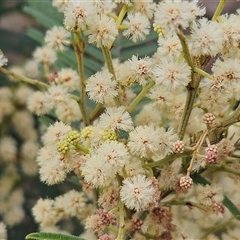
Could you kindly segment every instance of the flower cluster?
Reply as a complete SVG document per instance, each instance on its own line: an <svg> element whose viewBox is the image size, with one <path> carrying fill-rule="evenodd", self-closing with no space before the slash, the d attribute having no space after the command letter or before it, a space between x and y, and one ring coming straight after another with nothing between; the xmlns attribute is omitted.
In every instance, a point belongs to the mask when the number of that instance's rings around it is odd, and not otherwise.
<svg viewBox="0 0 240 240"><path fill-rule="evenodd" d="M102 1L77 1L53 0L52 4L62 14L62 26L54 26L46 32L44 39L45 44L33 51L33 61L26 63L24 75L3 67L8 61L0 51L0 71L15 78L39 87L39 91L31 91L26 102L29 110L39 117L46 116L56 119L42 132L41 143L36 159L39 168L40 180L48 185L53 185L74 179L77 187L53 199L39 199L32 211L36 221L44 229L48 226L54 226L66 218L75 217L85 226L85 232L80 235L84 238L101 240L146 239L214 239L215 224L219 223L223 228L219 234L225 237L230 236L230 232L225 231L225 225L230 222L234 228L239 226L238 222L231 221L230 213L239 220L240 213L234 202L238 207L239 199L233 193L240 175L239 154L240 145L239 118L240 114L239 97L240 86L239 55L240 30L236 22L240 21L240 13L221 15L222 0L211 21L205 17L206 9L196 1L174 1L164 0L159 2L130 0ZM14 112L14 107L10 100L11 93L1 88L0 101L0 122L13 114L14 121L17 130L24 120L27 130L21 133L25 137L31 126L31 120L27 119L26 112ZM144 56L132 48L130 56L112 59L118 46L139 43L153 36L151 22L157 34L154 54ZM2 137L0 143L0 155L5 161L16 162L17 145L11 137ZM66 57L76 54L76 68L66 65ZM37 146L31 142L23 146L23 155L27 157L27 151ZM97 53L88 58L88 49ZM105 64L97 69L100 60L104 59ZM186 226L193 228L191 235L186 230ZM57 61L65 56L63 66ZM229 187L224 186L230 177L236 181L228 181ZM233 194L233 204L227 197ZM96 65L91 65L96 59ZM20 102L21 98L16 94Z"/></svg>
<svg viewBox="0 0 240 240"><path fill-rule="evenodd" d="M4 86L0 88L0 124L1 128L0 147L0 163L1 167L0 180L0 202L1 200L0 212L2 221L0 225L0 239L7 239L6 226L11 229L22 222L25 216L28 215L25 211L24 206L27 202L25 195L23 176L26 178L32 178L36 176L38 172L38 168L35 160L36 158L39 146L38 139L38 133L35 127L36 122L33 115L27 108L27 99L34 91L34 89L20 83L15 89L8 86Z"/></svg>

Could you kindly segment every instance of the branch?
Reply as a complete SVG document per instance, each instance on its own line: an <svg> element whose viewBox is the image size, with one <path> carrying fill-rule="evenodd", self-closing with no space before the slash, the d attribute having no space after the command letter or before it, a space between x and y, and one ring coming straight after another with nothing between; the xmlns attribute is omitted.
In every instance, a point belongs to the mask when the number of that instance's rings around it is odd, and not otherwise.
<svg viewBox="0 0 240 240"><path fill-rule="evenodd" d="M143 87L141 91L138 95L126 109L128 112L132 112L133 110L136 106L143 98L148 91L148 90L154 86L155 82L153 81L151 82L147 85Z"/></svg>
<svg viewBox="0 0 240 240"><path fill-rule="evenodd" d="M85 85L84 81L85 81L84 67L84 63L83 56L84 52L85 44L80 34L81 33L75 32L74 35L74 40L73 45L77 61L78 65L78 71L80 80L79 84L80 92L81 103L79 105L83 118L83 121L86 126L89 125L89 120L87 112L86 96Z"/></svg>
<svg viewBox="0 0 240 240"><path fill-rule="evenodd" d="M222 12L227 2L227 0L220 0L218 5L212 18L213 21L217 19L218 15L219 17Z"/></svg>
<svg viewBox="0 0 240 240"><path fill-rule="evenodd" d="M19 80L29 84L33 85L37 87L41 90L46 90L50 87L51 87L50 85L42 82L41 81L29 78L22 75L17 74L4 68L0 67L0 72L4 73L3 74L11 76ZM70 97L75 100L79 103L81 102L80 98L75 95L71 94L70 93Z"/></svg>

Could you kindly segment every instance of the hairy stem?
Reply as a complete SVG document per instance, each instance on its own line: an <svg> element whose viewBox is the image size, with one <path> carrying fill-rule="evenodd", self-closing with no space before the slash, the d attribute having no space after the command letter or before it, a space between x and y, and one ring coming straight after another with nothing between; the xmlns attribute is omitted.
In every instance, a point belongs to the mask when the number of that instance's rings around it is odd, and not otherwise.
<svg viewBox="0 0 240 240"><path fill-rule="evenodd" d="M90 114L89 117L90 122L94 121L98 116L99 114L99 112L101 112L103 108L103 104L99 103L98 103Z"/></svg>
<svg viewBox="0 0 240 240"><path fill-rule="evenodd" d="M120 26L122 21L128 10L128 7L125 3L121 10L118 17L116 22L117 28Z"/></svg>
<svg viewBox="0 0 240 240"><path fill-rule="evenodd" d="M177 200L174 199L169 201L163 202L161 203L165 206L170 206L179 205L186 206L192 208L190 207L195 207L201 210L205 211L209 210L206 207L198 203L190 201L187 201Z"/></svg>
<svg viewBox="0 0 240 240"><path fill-rule="evenodd" d="M38 80L32 79L18 74L1 67L0 68L0 72L4 73L3 74L11 76L19 80L24 82L35 86L42 90L45 90L52 86ZM75 95L71 94L70 95L70 96L72 99L78 101L76 102L81 102L80 98Z"/></svg>
<svg viewBox="0 0 240 240"><path fill-rule="evenodd" d="M113 76L116 81L116 77L114 69L112 60L111 53L108 47L104 46L102 46L102 51L104 58L106 64L109 72L113 75Z"/></svg>
<svg viewBox="0 0 240 240"><path fill-rule="evenodd" d="M150 168L156 167L169 162L178 158L190 156L191 155L193 151L187 151L187 152L175 154L169 155L160 160L149 163L142 165L145 167L152 167Z"/></svg>
<svg viewBox="0 0 240 240"><path fill-rule="evenodd" d="M0 66L0 70L3 74L11 76L17 79L29 84L34 85L41 89L45 89L44 90L50 87L51 86L38 80L32 79L18 74L1 67Z"/></svg>
<svg viewBox="0 0 240 240"><path fill-rule="evenodd" d="M108 47L104 46L102 46L102 51L104 58L106 64L109 72L113 75L114 80L116 81L116 77L115 73L112 59L111 54L111 53ZM119 96L116 96L114 99L115 102L118 107L119 105L120 107L121 103Z"/></svg>
<svg viewBox="0 0 240 240"><path fill-rule="evenodd" d="M184 57L189 66L193 69L194 67L193 61L188 47L185 37L183 33L178 33L177 35L181 43L183 54Z"/></svg>
<svg viewBox="0 0 240 240"><path fill-rule="evenodd" d="M77 61L78 65L78 71L80 80L79 82L80 94L81 102L79 105L82 115L84 124L87 125L89 125L89 120L87 112L86 95L86 89L84 81L85 81L84 66L84 59L83 59L85 44L80 34L81 33L75 32L74 35L74 40L73 45Z"/></svg>
<svg viewBox="0 0 240 240"><path fill-rule="evenodd" d="M124 215L124 206L122 202L120 200L119 202L119 226L118 235L116 239L117 240L123 240L124 238L125 230Z"/></svg>
<svg viewBox="0 0 240 240"><path fill-rule="evenodd" d="M200 81L200 77L199 79L194 87L193 87L189 84L187 87L187 96L183 112L182 117L178 130L178 136L181 141L184 137L185 131L191 114L193 107L196 95L197 95L197 90L199 86Z"/></svg>
<svg viewBox="0 0 240 240"><path fill-rule="evenodd" d="M192 75L192 79L191 81L186 88L187 88L187 96L181 121L178 130L178 135L180 140L182 140L184 136L187 125L193 108L193 106L201 78L201 75L198 74L193 72ZM181 33L177 33L178 37L181 43L182 48L184 57L186 61L193 71L194 69L198 70L198 68L195 68L194 63L187 44L184 34Z"/></svg>
<svg viewBox="0 0 240 240"><path fill-rule="evenodd" d="M188 177L191 173L193 166L196 156L198 153L199 149L202 145L208 133L208 130L206 130L199 139L197 143L196 144L193 149L194 149L194 150L191 161L190 160L190 164L187 170L187 175Z"/></svg>

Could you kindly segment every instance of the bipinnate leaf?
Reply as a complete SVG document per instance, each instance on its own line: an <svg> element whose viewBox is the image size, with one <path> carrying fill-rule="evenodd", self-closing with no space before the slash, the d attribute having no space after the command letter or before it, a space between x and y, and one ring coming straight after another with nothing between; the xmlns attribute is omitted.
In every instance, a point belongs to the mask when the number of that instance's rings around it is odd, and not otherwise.
<svg viewBox="0 0 240 240"><path fill-rule="evenodd" d="M27 14L31 15L43 25L44 27L49 28L53 27L54 26L61 26L62 24L63 14L57 11L57 9L52 6L52 2L51 0L37 1L28 0L27 2L28 4L23 8L24 12L29 13Z"/></svg>
<svg viewBox="0 0 240 240"><path fill-rule="evenodd" d="M85 239L77 237L77 236L61 234L57 233L43 232L35 232L37 233L32 233L28 234L25 238L27 240L85 240Z"/></svg>

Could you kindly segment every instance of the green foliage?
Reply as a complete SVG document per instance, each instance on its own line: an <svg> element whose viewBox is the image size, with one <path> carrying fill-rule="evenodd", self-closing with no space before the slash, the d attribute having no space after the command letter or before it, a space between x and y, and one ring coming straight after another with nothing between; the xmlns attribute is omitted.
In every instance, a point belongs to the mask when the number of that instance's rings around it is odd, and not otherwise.
<svg viewBox="0 0 240 240"><path fill-rule="evenodd" d="M83 240L85 239L81 238L71 235L68 235L56 233L42 232L38 233L32 233L27 235L25 239L28 240Z"/></svg>
<svg viewBox="0 0 240 240"><path fill-rule="evenodd" d="M228 209L233 215L237 220L240 220L240 212L233 202L228 198L229 197L224 196L223 202L222 202L225 207L228 208ZM211 183L200 175L199 174L195 174L193 177L193 179L194 183L204 185L210 184L208 185L212 184Z"/></svg>
<svg viewBox="0 0 240 240"><path fill-rule="evenodd" d="M24 12L25 12L32 16L42 24L40 25L42 25L47 28L50 28L54 26L61 26L62 24L63 14L58 12L52 5L52 1L51 0L39 1L35 1L29 0L27 1L28 5L23 8Z"/></svg>
<svg viewBox="0 0 240 240"><path fill-rule="evenodd" d="M131 55L138 55L139 57L150 56L154 54L156 52L157 48L157 35L153 30L149 35L147 35L145 40L134 43L121 35L118 38L115 44L115 48L113 48L112 55L113 53L113 57L118 57L120 61L124 61L131 57L133 56Z"/></svg>

